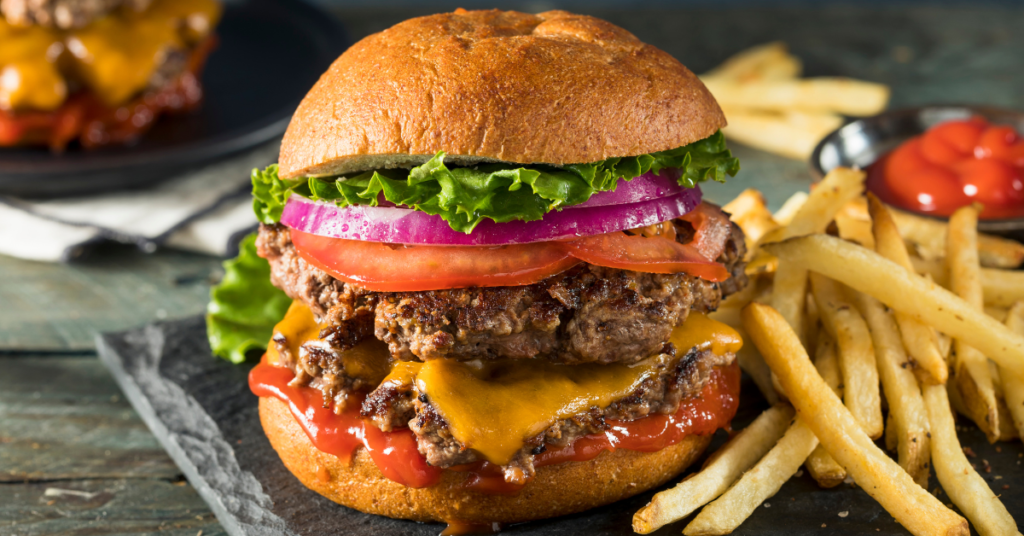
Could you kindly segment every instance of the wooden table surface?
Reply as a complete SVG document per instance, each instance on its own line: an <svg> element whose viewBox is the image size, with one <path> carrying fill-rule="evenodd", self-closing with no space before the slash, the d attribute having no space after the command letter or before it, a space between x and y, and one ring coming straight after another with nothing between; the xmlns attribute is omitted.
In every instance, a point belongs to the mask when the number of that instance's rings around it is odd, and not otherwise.
<svg viewBox="0 0 1024 536"><path fill-rule="evenodd" d="M171 251L147 255L126 247L102 247L90 257L72 265L51 265L0 257L0 535L168 534L193 536L223 534L223 529L125 400L93 351L93 337L98 332L128 328L153 320L202 313L211 284L220 275L219 259ZM933 102L976 102L1024 109L1024 71L1020 51L1024 49L1024 10L995 7L918 7L899 10L848 6L831 8L661 11L593 11L672 53L698 73L709 68L732 53L750 45L778 39L787 40L812 75L848 75L892 84L894 107ZM806 189L809 177L805 164L737 147L744 169L729 185L707 187L706 196L721 203L748 186L759 187L776 207L794 191ZM339 12L356 39L428 9L394 11L364 10Z"/></svg>

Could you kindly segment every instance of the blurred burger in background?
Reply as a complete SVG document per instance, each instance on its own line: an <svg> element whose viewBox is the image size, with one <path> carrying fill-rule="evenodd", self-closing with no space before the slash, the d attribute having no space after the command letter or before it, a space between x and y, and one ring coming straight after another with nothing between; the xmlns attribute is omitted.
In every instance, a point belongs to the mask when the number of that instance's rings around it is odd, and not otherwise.
<svg viewBox="0 0 1024 536"><path fill-rule="evenodd" d="M0 0L0 146L44 145L59 151L76 141L86 148L132 142L148 130L162 114L193 110L203 98L198 74L217 41L213 32L223 9L216 0Z"/></svg>

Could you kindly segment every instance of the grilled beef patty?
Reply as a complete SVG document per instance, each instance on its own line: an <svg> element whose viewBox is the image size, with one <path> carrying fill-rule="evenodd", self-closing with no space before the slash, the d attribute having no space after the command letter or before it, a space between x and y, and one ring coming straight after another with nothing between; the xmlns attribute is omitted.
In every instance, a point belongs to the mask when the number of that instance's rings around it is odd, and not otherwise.
<svg viewBox="0 0 1024 536"><path fill-rule="evenodd" d="M745 251L742 233L735 224L719 259L734 276L720 285L687 274L654 274L600 267L584 263L533 285L510 287L492 287L413 292L375 292L337 280L300 258L291 241L289 229L281 225L261 226L257 243L259 254L270 262L272 282L292 298L309 306L320 323L338 326L349 324L364 326L372 322L375 337L387 343L394 358L401 360L426 360L444 358L463 360L508 358L515 359L542 358L565 364L635 362L656 353L674 328L682 324L691 309L700 312L714 311L723 297L746 285L743 258ZM688 244L694 233L687 222L676 221L677 240Z"/></svg>
<svg viewBox="0 0 1024 536"><path fill-rule="evenodd" d="M658 358L663 361L658 375L648 378L632 393L603 409L595 408L554 423L542 433L528 439L509 464L501 467L507 482L523 483L535 474L534 457L548 448L564 447L583 436L605 431L608 427L607 420L631 421L655 414L671 414L676 412L683 401L696 395L705 387L713 367L730 364L734 359L733 353L719 356L706 349L692 348L682 358L676 359L676 349L670 344L666 344ZM482 460L476 451L468 448L453 437L446 421L433 407L428 395L418 393L414 385L399 385L384 383L371 393L363 402L362 413L384 431L408 426L415 433L419 450L433 466L448 467Z"/></svg>

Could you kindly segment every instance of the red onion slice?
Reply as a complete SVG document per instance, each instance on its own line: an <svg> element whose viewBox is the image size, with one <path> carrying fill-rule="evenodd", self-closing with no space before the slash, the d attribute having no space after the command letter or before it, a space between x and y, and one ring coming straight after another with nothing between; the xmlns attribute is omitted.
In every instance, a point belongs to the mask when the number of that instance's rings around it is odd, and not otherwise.
<svg viewBox="0 0 1024 536"><path fill-rule="evenodd" d="M488 220L481 222L470 235L455 231L440 217L404 208L390 207L374 207L358 205L341 208L329 202L315 202L297 195L292 195L283 211L281 222L289 227L316 235L347 239L402 244L417 244L471 246L516 244L564 239L606 233L647 226L676 218L692 210L700 204L702 196L699 188L685 188L677 195L624 204L591 206L550 212L539 221L498 223Z"/></svg>
<svg viewBox="0 0 1024 536"><path fill-rule="evenodd" d="M684 192L687 188L679 184L678 180L682 173L682 169L674 168L664 168L657 174L649 172L627 181L619 181L614 191L596 192L584 203L567 207L564 209L573 209L634 203L658 198L674 196Z"/></svg>

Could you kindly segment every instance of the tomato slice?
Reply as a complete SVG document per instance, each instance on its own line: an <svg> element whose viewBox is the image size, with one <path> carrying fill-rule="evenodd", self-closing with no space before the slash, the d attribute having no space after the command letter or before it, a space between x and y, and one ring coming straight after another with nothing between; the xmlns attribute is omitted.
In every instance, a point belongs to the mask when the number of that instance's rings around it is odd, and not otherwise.
<svg viewBox="0 0 1024 536"><path fill-rule="evenodd" d="M697 247L659 236L647 237L618 232L591 236L567 241L563 243L573 257L595 265L651 273L685 273L715 282L725 281L730 275L724 266L709 259L701 254Z"/></svg>
<svg viewBox="0 0 1024 536"><path fill-rule="evenodd" d="M696 231L692 244L706 259L717 259L723 252L731 232L731 224L728 218L719 208L703 201L693 210L679 217L679 219L690 222Z"/></svg>
<svg viewBox="0 0 1024 536"><path fill-rule="evenodd" d="M723 251L731 230L729 219L716 207L703 204L683 217L695 227L695 240L685 245L661 236L645 237L616 232L567 240L498 246L455 246L401 245L326 237L291 229L291 238L300 256L311 264L339 279L373 291L390 292L421 291L473 287L516 286L533 284L566 270L582 261L599 266L651 273L685 273L714 282L726 281L731 275L723 265L713 261Z"/></svg>
<svg viewBox="0 0 1024 536"><path fill-rule="evenodd" d="M548 242L488 247L442 246L408 246L325 237L291 229L291 238L300 256L308 262L337 278L373 291L412 291L435 290L476 286L515 286L535 283L561 272L578 263L559 242Z"/></svg>

